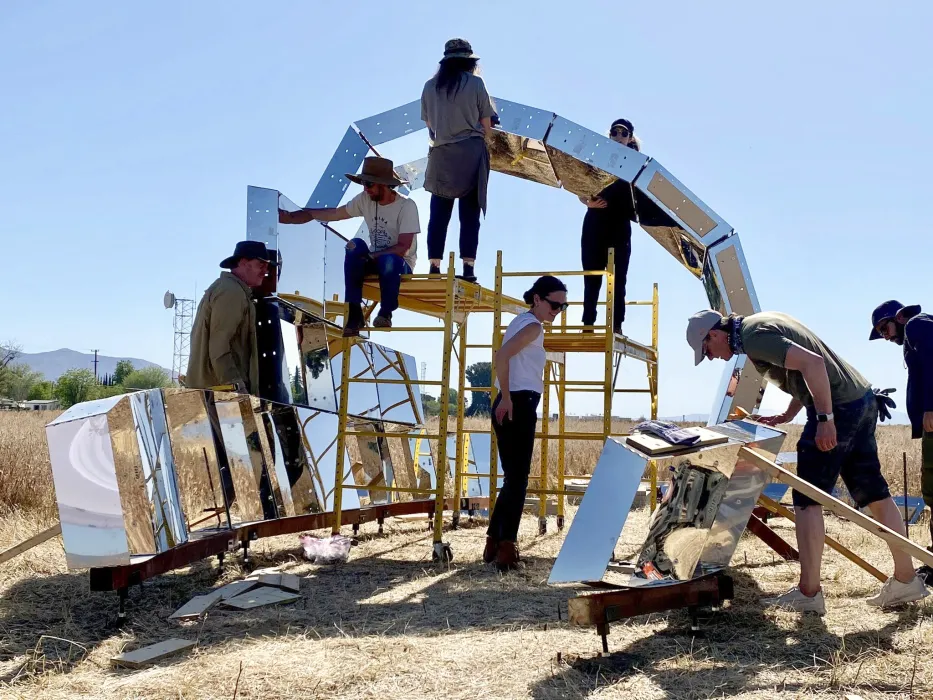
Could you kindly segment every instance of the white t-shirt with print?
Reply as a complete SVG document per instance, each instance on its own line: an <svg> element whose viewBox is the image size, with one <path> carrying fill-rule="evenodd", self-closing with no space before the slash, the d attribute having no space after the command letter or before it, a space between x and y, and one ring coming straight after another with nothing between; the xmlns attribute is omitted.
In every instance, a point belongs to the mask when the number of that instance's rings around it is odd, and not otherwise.
<svg viewBox="0 0 933 700"><path fill-rule="evenodd" d="M532 391L543 393L544 384L543 379L546 360L546 353L543 340L544 336L543 327L540 321L529 311L516 316L509 324L503 338L503 346L513 337L529 325L536 324L541 330L537 337L528 344L510 359L509 368L509 391ZM497 377L496 387L501 388Z"/></svg>
<svg viewBox="0 0 933 700"><path fill-rule="evenodd" d="M363 217L369 230L372 253L397 245L401 233L421 233L417 206L413 200L398 194L394 202L384 206L373 201L368 194L362 192L347 202L346 209L351 217ZM417 255L417 235L414 235L410 247L403 257L414 272Z"/></svg>

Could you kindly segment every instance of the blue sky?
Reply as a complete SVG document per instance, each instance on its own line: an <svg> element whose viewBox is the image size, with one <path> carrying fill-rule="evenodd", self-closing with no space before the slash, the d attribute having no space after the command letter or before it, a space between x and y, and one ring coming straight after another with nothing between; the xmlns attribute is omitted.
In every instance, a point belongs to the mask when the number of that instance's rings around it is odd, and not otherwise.
<svg viewBox="0 0 933 700"><path fill-rule="evenodd" d="M495 3L377 3L243 2L81 3L38 1L0 5L0 60L5 67L0 196L8 263L0 287L7 302L0 313L0 338L15 340L33 352L64 347L143 357L171 367L172 319L160 302L166 288L181 296L199 295L218 273L217 264L245 234L246 186L276 187L298 203L306 200L349 123L417 98L449 37L471 39L492 95L550 110L600 132L616 117L628 116L651 154L739 231L762 308L789 312L808 324L877 385L905 387L905 372L896 347L866 341L871 309L887 297L933 305L929 275L930 106L933 63L928 36L933 10L928 3L906 2L890 7L867 2L787 3L536 3L534 12L502 11ZM583 207L568 193L494 174L480 242L479 277L491 285L496 248L502 248L507 267L534 270L577 268ZM661 292L661 415L709 411L723 364L693 367L683 334L686 317L707 304L701 285L641 230L635 231L629 298L647 298L656 280ZM395 335L385 340L439 371L437 340ZM634 337L648 339L647 312L634 308L625 329ZM616 414L644 413L643 400L617 401ZM408 140L397 158L423 156L425 142ZM574 413L598 410L583 394L569 406ZM643 382L643 367L631 365L630 386ZM484 332L481 321L471 328L475 342ZM780 409L783 399L768 395L766 403ZM426 199L418 195L426 229ZM453 224L447 246L457 242Z"/></svg>

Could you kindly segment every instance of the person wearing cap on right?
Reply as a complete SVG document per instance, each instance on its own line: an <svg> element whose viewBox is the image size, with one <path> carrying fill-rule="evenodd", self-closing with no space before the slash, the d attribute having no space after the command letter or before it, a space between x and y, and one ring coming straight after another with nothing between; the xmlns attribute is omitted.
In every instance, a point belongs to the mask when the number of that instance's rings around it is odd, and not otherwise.
<svg viewBox="0 0 933 700"><path fill-rule="evenodd" d="M631 222L635 218L634 197L630 183L619 179L591 197L579 196L580 201L588 208L583 221L581 243L582 266L584 271L601 271L607 269L609 248L614 248L615 294L613 308L613 331L620 334L625 315L625 299L627 275L630 260L632 235ZM592 326L596 322L598 301L603 277L599 275L588 275L584 277L583 325ZM610 127L610 139L622 145L640 152L640 143L635 135L632 123L626 119L616 119Z"/></svg>
<svg viewBox="0 0 933 700"><path fill-rule="evenodd" d="M882 338L903 347L903 354L908 373L907 396L907 412L911 425L912 439L921 439L921 493L925 503L933 510L933 316L923 313L920 305L906 306L895 300L889 300L879 305L872 314L872 329L869 340ZM925 564L916 571L928 584L933 585L933 568ZM930 532L933 539L933 519L930 520Z"/></svg>
<svg viewBox="0 0 933 700"><path fill-rule="evenodd" d="M704 310L689 318L686 336L698 366L704 358L727 360L744 353L765 378L792 397L788 408L778 416L755 418L763 424L776 425L790 422L805 407L808 419L797 445L797 476L830 494L840 475L859 509L867 506L876 520L905 537L905 527L881 471L875 436L879 405L868 381L801 322L781 312L762 312L743 317L734 315L725 318L714 310ZM793 497L800 564L799 584L779 597L764 600L768 604L825 614L825 605L820 584L820 572L825 533L822 508L817 502L794 490ZM915 573L910 555L891 547L895 574L886 581L878 594L867 601L870 605L885 608L918 600L929 594L923 582Z"/></svg>
<svg viewBox="0 0 933 700"><path fill-rule="evenodd" d="M428 252L431 274L438 274L445 249L447 231L455 200L459 200L460 237L459 251L463 266L462 279L471 282L476 282L474 267L477 253L481 214L486 212L490 157L485 138L491 135L495 110L482 78L476 74L479 57L475 55L469 42L463 39L448 40L436 74L424 84L421 100L421 118L428 125L431 141L425 175L424 189L432 194L428 230Z"/></svg>

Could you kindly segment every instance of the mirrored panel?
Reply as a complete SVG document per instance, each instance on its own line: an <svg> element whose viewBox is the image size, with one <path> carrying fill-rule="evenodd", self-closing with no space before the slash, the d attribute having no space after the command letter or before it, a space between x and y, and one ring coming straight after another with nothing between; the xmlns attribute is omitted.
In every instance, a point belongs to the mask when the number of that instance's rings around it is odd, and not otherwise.
<svg viewBox="0 0 933 700"><path fill-rule="evenodd" d="M415 465L416 488L428 490L436 488L436 474L435 463L431 441L421 436L427 433L423 429L409 434L408 442ZM425 498L429 499L434 497L430 495Z"/></svg>
<svg viewBox="0 0 933 700"><path fill-rule="evenodd" d="M558 583L601 580L605 572L632 505L637 490L648 461L646 457L610 437L605 443L589 484L552 569L548 584Z"/></svg>
<svg viewBox="0 0 933 700"><path fill-rule="evenodd" d="M345 299L344 264L348 240L332 229L322 227L324 242L324 249L322 259L324 268L322 278L324 285L323 299L325 310L329 313L342 313L342 304ZM337 302L335 306L332 302Z"/></svg>
<svg viewBox="0 0 933 700"><path fill-rule="evenodd" d="M324 297L325 263L325 252L324 229L319 222L312 221L302 224L278 224L278 250L281 256L281 267L277 288L278 293L301 296L321 301ZM282 194L278 206L285 211L295 211L301 208Z"/></svg>
<svg viewBox="0 0 933 700"><path fill-rule="evenodd" d="M264 519L263 504L260 497L259 488L254 470L252 450L248 442L240 405L243 398L237 395L217 391L214 396L214 404L219 424L221 437L226 454L233 494L229 509L232 522L246 522Z"/></svg>
<svg viewBox="0 0 933 700"><path fill-rule="evenodd" d="M595 192L577 191L573 189L575 181L572 174L579 171L573 166L573 162L592 167L612 179L620 178L630 183L635 181L638 174L649 159L646 155L615 142L607 136L592 131L559 116L555 116L546 140L549 154L563 186L576 194L594 194Z"/></svg>
<svg viewBox="0 0 933 700"><path fill-rule="evenodd" d="M229 527L229 523L219 462L206 403L209 393L194 389L173 389L162 389L168 431L170 438L181 509L188 533L201 529Z"/></svg>
<svg viewBox="0 0 933 700"><path fill-rule="evenodd" d="M372 354L367 341L362 341L352 344L350 351L350 359L347 414L370 420L377 420L381 418L379 398L372 366ZM331 367L335 385L335 392L339 402L341 390L342 364L346 353L338 353L331 358Z"/></svg>
<svg viewBox="0 0 933 700"><path fill-rule="evenodd" d="M418 380L417 365L414 357L374 343L366 343L366 350L370 353L377 390L382 420L409 425L421 425L424 421L423 406L420 385L411 383Z"/></svg>
<svg viewBox="0 0 933 700"><path fill-rule="evenodd" d="M187 541L187 534L180 506L180 499L177 492L174 462L169 441L161 390L153 389L130 394L129 398L135 424L142 471L146 486L146 494L151 504L158 551L162 551Z"/></svg>
<svg viewBox="0 0 933 700"><path fill-rule="evenodd" d="M93 409L100 412L96 415L90 411L69 421L68 414L77 415L70 410L47 426L46 433L67 565L69 569L130 564L130 553L114 463L105 407L99 406ZM88 407L79 403L83 411Z"/></svg>
<svg viewBox="0 0 933 700"><path fill-rule="evenodd" d="M383 489L392 479L392 470L391 457L384 437L364 436L352 436L347 442L354 482L361 490L360 505L381 504L389 502L388 492ZM360 421L353 424L356 430L368 432L382 432L382 423Z"/></svg>
<svg viewBox="0 0 933 700"><path fill-rule="evenodd" d="M298 343L305 384L306 399L303 403L313 408L337 413L337 397L335 390L334 377L329 349L327 327L323 322L310 322L301 324L297 328Z"/></svg>
<svg viewBox="0 0 933 700"><path fill-rule="evenodd" d="M264 416L264 425L269 443L276 474L283 496L292 505L285 508L295 515L323 512L321 492L315 485L314 474L305 445L297 408L268 403L268 409Z"/></svg>
<svg viewBox="0 0 933 700"><path fill-rule="evenodd" d="M269 249L278 249L277 238L278 216L278 201L279 193L275 190L259 187L249 186L247 193L247 240L255 240L263 242Z"/></svg>
<svg viewBox="0 0 933 700"><path fill-rule="evenodd" d="M339 419L337 415L300 407L296 409L301 427L312 480L323 511L334 510L334 487L337 468L336 456L338 423ZM342 509L347 510L360 507L360 491L353 489L342 489ZM354 484L348 452L345 448L342 460L343 464L344 484L349 485Z"/></svg>
<svg viewBox="0 0 933 700"><path fill-rule="evenodd" d="M484 475L490 474L491 437L489 433L470 433L469 437L470 447L470 461L468 473ZM480 476L468 479L468 492L471 497L489 497L489 476ZM503 475L501 464L497 451L497 490L501 490Z"/></svg>

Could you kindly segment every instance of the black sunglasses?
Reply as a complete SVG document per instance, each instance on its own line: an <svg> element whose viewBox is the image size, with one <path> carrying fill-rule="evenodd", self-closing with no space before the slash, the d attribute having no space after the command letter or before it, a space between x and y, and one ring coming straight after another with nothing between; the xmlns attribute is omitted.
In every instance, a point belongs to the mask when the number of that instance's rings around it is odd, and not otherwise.
<svg viewBox="0 0 933 700"><path fill-rule="evenodd" d="M544 298L543 301L547 302L550 306L552 310L559 311L565 311L569 307L569 303L565 302L559 302Z"/></svg>
<svg viewBox="0 0 933 700"><path fill-rule="evenodd" d="M379 184L371 181L365 180L361 180L360 183L364 188L369 188L377 184Z"/></svg>
<svg viewBox="0 0 933 700"><path fill-rule="evenodd" d="M615 127L610 132L611 136L616 136L618 135L623 137L627 137L631 135L631 131L624 127Z"/></svg>

